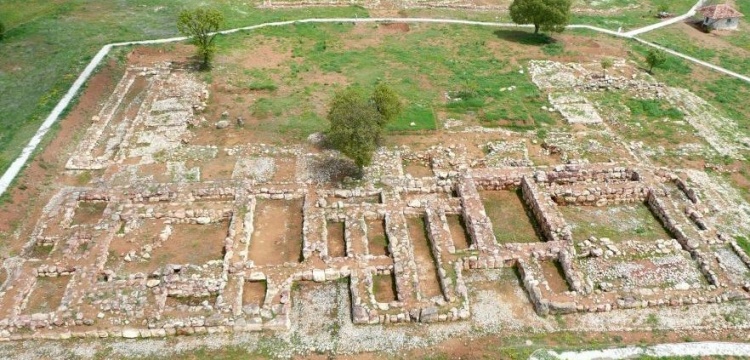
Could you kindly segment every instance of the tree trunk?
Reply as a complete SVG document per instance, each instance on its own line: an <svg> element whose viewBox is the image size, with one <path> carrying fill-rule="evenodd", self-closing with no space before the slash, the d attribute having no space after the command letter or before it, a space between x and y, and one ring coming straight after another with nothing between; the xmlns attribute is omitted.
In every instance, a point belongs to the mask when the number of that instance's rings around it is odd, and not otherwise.
<svg viewBox="0 0 750 360"><path fill-rule="evenodd" d="M534 34L538 34L539 32L540 26L538 24L534 24L535 29Z"/></svg>

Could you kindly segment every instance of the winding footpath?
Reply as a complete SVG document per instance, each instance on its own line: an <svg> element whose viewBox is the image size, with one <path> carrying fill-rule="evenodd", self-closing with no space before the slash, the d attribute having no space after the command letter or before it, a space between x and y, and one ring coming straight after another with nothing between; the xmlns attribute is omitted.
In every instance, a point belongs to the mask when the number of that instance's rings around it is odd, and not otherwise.
<svg viewBox="0 0 750 360"><path fill-rule="evenodd" d="M172 38L114 43L105 45L94 57L42 124L30 141L23 149L21 153L0 178L0 196L5 192L24 166L54 123L58 121L61 115L108 53L114 48L123 46L160 44L185 41L188 37L174 37ZM301 23L338 23L342 22L357 23L368 23L391 22L449 24L493 27L516 28L529 28L533 25L519 25L512 23L487 22L451 19L425 18L314 18L307 19L266 23L217 32L223 35L269 27L285 26ZM567 29L586 29L618 37L632 39L652 47L661 49L671 54L742 80L750 83L750 77L745 76L650 42L640 39L635 36L678 22L693 16L704 0L699 0L686 14L642 28L623 33L588 25L568 25Z"/></svg>

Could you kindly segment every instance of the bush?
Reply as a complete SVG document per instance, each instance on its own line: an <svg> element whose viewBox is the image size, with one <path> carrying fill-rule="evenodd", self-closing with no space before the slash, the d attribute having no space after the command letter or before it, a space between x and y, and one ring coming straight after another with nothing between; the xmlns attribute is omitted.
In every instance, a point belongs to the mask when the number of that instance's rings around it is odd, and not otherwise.
<svg viewBox="0 0 750 360"><path fill-rule="evenodd" d="M561 55L564 51L564 47L562 43L556 42L552 42L554 43L547 44L542 46L541 48L543 52L547 55L552 56Z"/></svg>

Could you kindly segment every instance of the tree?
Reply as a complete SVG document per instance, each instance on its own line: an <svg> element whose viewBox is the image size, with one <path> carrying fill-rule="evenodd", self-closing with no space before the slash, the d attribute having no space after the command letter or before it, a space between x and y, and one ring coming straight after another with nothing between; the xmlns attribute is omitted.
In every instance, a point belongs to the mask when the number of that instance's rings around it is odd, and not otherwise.
<svg viewBox="0 0 750 360"><path fill-rule="evenodd" d="M614 64L612 59L608 57L604 57L606 58L602 58L600 63L603 70L603 75L606 76L606 70L612 67Z"/></svg>
<svg viewBox="0 0 750 360"><path fill-rule="evenodd" d="M380 126L383 127L394 120L401 113L403 106L396 92L387 84L383 82L379 82L376 86L372 95L372 99L378 112L381 114L381 122Z"/></svg>
<svg viewBox="0 0 750 360"><path fill-rule="evenodd" d="M396 119L402 110L402 104L397 94L386 83L380 83L375 88L372 95L368 97L360 88L350 87L340 92L336 93L330 105L327 117L331 125L327 133L327 139L329 143L343 154L352 159L360 169L370 164L374 153L382 139L382 135L388 123Z"/></svg>
<svg viewBox="0 0 750 360"><path fill-rule="evenodd" d="M538 34L540 30L556 32L562 32L569 21L570 16L571 0L514 0L510 7L510 14L514 23L519 24L533 24L535 28L534 34Z"/></svg>
<svg viewBox="0 0 750 360"><path fill-rule="evenodd" d="M5 33L5 27L1 20L0 22L0 40L3 40Z"/></svg>
<svg viewBox="0 0 750 360"><path fill-rule="evenodd" d="M177 25L179 32L186 36L191 37L194 45L196 45L199 57L202 58L201 68L206 69L210 67L210 62L216 49L214 43L216 35L215 33L221 26L224 20L223 15L217 10L209 8L198 8L191 10L183 10L179 15Z"/></svg>
<svg viewBox="0 0 750 360"><path fill-rule="evenodd" d="M361 169L371 163L372 156L377 147L377 143L381 135L382 129L380 124L382 123L381 115L362 91L356 88L349 88L341 92L337 93L331 103L327 118L330 123L330 128L327 134L327 138L331 145L353 160L357 166Z"/></svg>
<svg viewBox="0 0 750 360"><path fill-rule="evenodd" d="M660 50L654 49L650 49L646 56L646 61L649 66L649 73L653 73L653 68L660 66L666 62L667 58L666 53Z"/></svg>

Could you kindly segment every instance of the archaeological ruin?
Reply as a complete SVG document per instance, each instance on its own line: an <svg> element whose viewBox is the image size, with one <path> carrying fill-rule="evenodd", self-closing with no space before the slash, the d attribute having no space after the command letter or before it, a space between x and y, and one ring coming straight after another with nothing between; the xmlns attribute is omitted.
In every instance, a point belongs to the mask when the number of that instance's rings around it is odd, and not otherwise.
<svg viewBox="0 0 750 360"><path fill-rule="evenodd" d="M151 68L130 67L96 116L67 163L66 172L98 174L90 186L62 188L45 207L22 255L6 266L5 282L0 292L0 339L111 337L138 338L287 329L295 286L302 282L347 284L351 296L350 320L357 325L467 321L473 313L467 274L482 269L515 268L537 315L608 312L620 309L685 306L750 299L750 257L740 248L731 229L743 217L702 171L669 168L651 161L661 153L635 143L578 139L582 135L614 135L606 129L585 129L578 133L551 132L544 140L528 134L447 123L444 132L485 136L482 146L465 145L460 136L419 147L402 146L381 148L361 181L339 181L352 165L330 150L309 153L303 146L238 142L231 146L218 146L201 140L201 133L241 126L241 118L206 119L201 115L211 95L203 82L175 64L165 63ZM727 139L728 124L705 110L707 103L685 90L667 87L646 76L598 77L590 65L532 61L528 69L536 85L548 92L551 106L573 125L600 125L605 117L589 98L600 91L635 91L642 97L664 99L685 110L687 120L710 145L701 149L735 157L739 139ZM605 231L613 214L624 221L619 231ZM543 164L532 152L554 158L556 163ZM622 60L615 67L631 66Z"/></svg>

